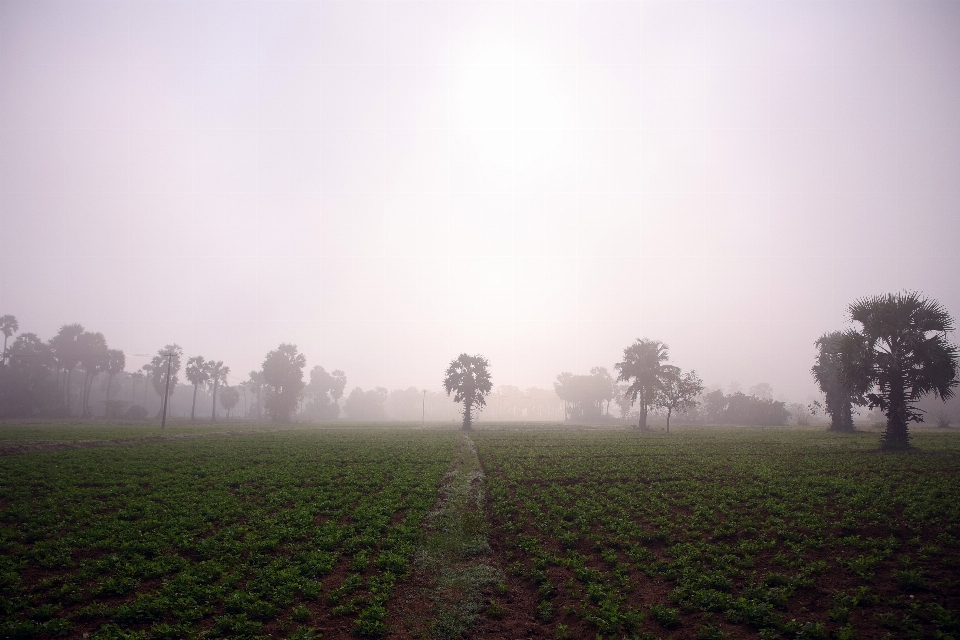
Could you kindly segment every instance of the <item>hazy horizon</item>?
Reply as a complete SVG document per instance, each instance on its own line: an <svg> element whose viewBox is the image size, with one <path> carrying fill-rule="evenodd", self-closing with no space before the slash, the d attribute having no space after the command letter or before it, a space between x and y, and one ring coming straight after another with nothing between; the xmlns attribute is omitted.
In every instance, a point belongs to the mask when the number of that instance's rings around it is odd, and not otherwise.
<svg viewBox="0 0 960 640"><path fill-rule="evenodd" d="M463 351L488 357L495 385L550 388L557 374L612 366L635 339L646 336L669 344L672 362L717 385L770 383L775 397L802 400L816 391L810 373L817 336L845 326L845 308L858 297L910 289L921 291L960 316L960 4L947 2L463 2L48 2L0 0L0 314L16 314L21 328L48 340L62 324L79 322L127 353L127 371L138 368L163 345L177 342L186 353L225 361L239 380L281 342L297 343L310 368L343 369L352 387L439 388L447 363Z"/></svg>

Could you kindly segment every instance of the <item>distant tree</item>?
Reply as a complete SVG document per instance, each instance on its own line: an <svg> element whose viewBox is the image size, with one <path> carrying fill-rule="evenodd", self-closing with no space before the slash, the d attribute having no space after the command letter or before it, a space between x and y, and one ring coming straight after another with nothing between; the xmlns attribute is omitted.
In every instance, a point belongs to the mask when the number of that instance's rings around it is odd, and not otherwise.
<svg viewBox="0 0 960 640"><path fill-rule="evenodd" d="M206 384L210 377L210 373L211 363L207 361L201 356L196 356L188 359L185 371L186 378L194 385L194 389L191 410L191 422L195 422L195 409L197 393L198 389L201 384Z"/></svg>
<svg viewBox="0 0 960 640"><path fill-rule="evenodd" d="M5 359L7 354L7 339L15 333L19 331L19 327L18 322L15 316L7 314L0 317L0 332L2 332L4 336L3 358Z"/></svg>
<svg viewBox="0 0 960 640"><path fill-rule="evenodd" d="M945 401L952 397L958 382L958 348L947 341L946 333L954 329L954 319L938 302L910 291L858 299L848 309L850 320L861 325L860 331L852 329L844 333L840 348L842 380L853 392L865 396L871 409L878 406L888 418L881 448L889 450L909 448L908 422L922 421L922 412L913 404L928 393Z"/></svg>
<svg viewBox="0 0 960 640"><path fill-rule="evenodd" d="M109 404L113 401L110 396L112 381L115 376L123 372L125 368L125 355L123 351L119 349L108 349L107 369L106 372L109 376L106 394L106 413L108 417L113 417L119 405L113 406Z"/></svg>
<svg viewBox="0 0 960 640"><path fill-rule="evenodd" d="M56 414L62 405L62 398L57 388L55 375L57 364L52 349L34 334L29 332L20 334L10 346L7 354L8 362L4 367L5 375L0 380L0 416L28 418Z"/></svg>
<svg viewBox="0 0 960 640"><path fill-rule="evenodd" d="M334 419L339 416L340 408L337 399L342 396L346 381L346 375L338 369L329 374L322 366L316 365L310 372L310 381L305 390L310 394L312 401L308 406L308 413L321 420Z"/></svg>
<svg viewBox="0 0 960 640"><path fill-rule="evenodd" d="M621 420L627 420L629 412L633 404L633 402L628 391L630 385L626 384L615 384L613 388L614 394L614 402L618 407L620 411Z"/></svg>
<svg viewBox="0 0 960 640"><path fill-rule="evenodd" d="M473 412L482 410L486 403L485 398L492 389L492 384L489 369L489 362L482 355L472 356L464 353L452 361L446 371L443 386L448 396L454 392L454 401L463 405L462 413L463 419L462 430L472 430Z"/></svg>
<svg viewBox="0 0 960 640"><path fill-rule="evenodd" d="M843 332L833 332L822 335L815 343L817 350L816 360L811 372L825 399L825 412L831 416L830 431L841 432L855 432L853 421L853 405L861 406L867 403L862 394L858 394L846 384L841 376Z"/></svg>
<svg viewBox="0 0 960 640"><path fill-rule="evenodd" d="M262 411L261 394L264 384L263 371L250 371L249 376L248 383L250 390L254 393L256 400L256 417L258 420L262 420Z"/></svg>
<svg viewBox="0 0 960 640"><path fill-rule="evenodd" d="M145 381L145 376L143 372L138 370L131 373L130 378L132 387L131 396L131 405L135 405L135 399L137 386Z"/></svg>
<svg viewBox="0 0 960 640"><path fill-rule="evenodd" d="M615 397L614 381L604 367L595 367L590 370L590 375L576 375L566 372L559 374L554 384L554 389L557 396L563 401L567 420L596 420L602 418L609 403Z"/></svg>
<svg viewBox="0 0 960 640"><path fill-rule="evenodd" d="M380 387L365 392L358 386L349 395L345 403L345 411L348 418L352 420L381 421L386 419L385 402L388 396L387 388Z"/></svg>
<svg viewBox="0 0 960 640"><path fill-rule="evenodd" d="M726 397L726 408L724 412L723 423L727 424L761 426L785 426L791 415L784 402L760 398L737 392Z"/></svg>
<svg viewBox="0 0 960 640"><path fill-rule="evenodd" d="M209 375L207 384L212 389L212 401L213 401L211 422L216 422L217 416L217 396L220 385L226 385L230 370L229 367L224 365L223 361L209 361Z"/></svg>
<svg viewBox="0 0 960 640"><path fill-rule="evenodd" d="M288 422L298 403L304 386L303 377L303 369L306 365L305 355L299 353L296 345L284 343L274 350L268 353L262 365L263 377L267 389L266 408L268 413L275 422Z"/></svg>
<svg viewBox="0 0 960 640"><path fill-rule="evenodd" d="M79 338L85 331L83 326L75 323L61 326L58 332L48 343L56 359L58 368L58 382L59 380L59 370L62 369L64 373L64 381L63 386L65 398L66 412L70 414L71 404L71 384L72 372L80 363L80 351L78 343Z"/></svg>
<svg viewBox="0 0 960 640"><path fill-rule="evenodd" d="M240 394L238 388L235 386L225 386L220 395L220 402L222 406L227 412L227 417L229 420L231 410L236 406L240 398Z"/></svg>
<svg viewBox="0 0 960 640"><path fill-rule="evenodd" d="M169 365L170 376L169 395L172 396L179 381L178 374L181 368L182 348L176 344L170 344L159 350L148 365L144 366L149 372L154 389L161 399L161 406L156 417L161 417L165 391L167 387L168 358L166 354L170 353L174 354L170 360Z"/></svg>
<svg viewBox="0 0 960 640"><path fill-rule="evenodd" d="M653 403L657 390L660 385L664 365L669 358L667 345L657 340L639 339L632 345L624 349L623 361L614 365L619 374L617 381L630 383L627 392L632 404L639 400L640 412L638 427L641 430L648 430L647 421L648 407Z"/></svg>
<svg viewBox="0 0 960 640"><path fill-rule="evenodd" d="M749 388L749 395L751 395L766 400L773 400L773 388L769 383L761 382Z"/></svg>
<svg viewBox="0 0 960 640"><path fill-rule="evenodd" d="M93 382L99 374L109 369L109 349L104 335L99 332L84 332L78 337L77 344L79 351L79 363L85 372L81 396L81 413L85 416L90 416L91 412L89 404L89 397Z"/></svg>
<svg viewBox="0 0 960 640"><path fill-rule="evenodd" d="M670 421L671 417L674 412L680 413L692 409L698 405L697 398L704 389L703 383L694 370L688 373L682 373L679 368L671 365L663 365L659 384L654 396L654 404L667 411L666 424L666 430L669 435Z"/></svg>
<svg viewBox="0 0 960 640"><path fill-rule="evenodd" d="M701 402L703 411L703 416L707 424L723 424L725 420L728 403L727 398L719 388L705 394L704 395Z"/></svg>

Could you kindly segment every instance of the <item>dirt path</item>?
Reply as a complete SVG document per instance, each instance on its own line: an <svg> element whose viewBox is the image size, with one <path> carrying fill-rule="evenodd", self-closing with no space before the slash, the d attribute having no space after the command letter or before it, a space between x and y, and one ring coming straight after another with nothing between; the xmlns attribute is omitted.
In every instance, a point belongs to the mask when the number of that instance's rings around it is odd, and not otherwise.
<svg viewBox="0 0 960 640"><path fill-rule="evenodd" d="M459 638L470 633L484 609L489 608L491 596L506 589L504 575L495 561L487 540L488 528L485 508L485 489L484 476L473 441L463 433L458 442L457 454L444 480L436 507L424 519L424 535L415 553L412 574L398 591L388 625L393 630L388 636L396 638L422 637Z"/></svg>

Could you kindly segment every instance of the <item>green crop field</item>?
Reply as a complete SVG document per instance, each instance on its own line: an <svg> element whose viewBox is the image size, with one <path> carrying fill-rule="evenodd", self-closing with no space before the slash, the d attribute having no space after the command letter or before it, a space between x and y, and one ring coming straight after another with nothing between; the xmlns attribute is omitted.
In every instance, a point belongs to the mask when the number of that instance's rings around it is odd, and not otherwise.
<svg viewBox="0 0 960 640"><path fill-rule="evenodd" d="M626 433L481 433L475 437L488 475L494 524L502 533L508 570L537 588L537 614L560 634L575 637L740 637L799 638L958 637L960 501L960 439L953 435L925 435L914 440L919 450L898 456L877 452L877 436L778 431L685 432L665 437Z"/></svg>
<svg viewBox="0 0 960 640"><path fill-rule="evenodd" d="M454 453L454 433L303 431L189 439L29 453L0 458L0 503L2 507L0 578L5 620L2 637L152 637L156 638L268 636L313 637L312 629L338 617L350 631L372 634L382 633L387 606L399 576L406 574L421 519L434 505L438 484Z"/></svg>
<svg viewBox="0 0 960 640"><path fill-rule="evenodd" d="M480 614L456 618L472 625L467 638L960 638L960 433L917 432L912 452L881 453L877 434L836 435L809 430L681 429L669 436L617 430L525 429L502 425L477 429L467 439L454 430L401 428L186 428L111 427L3 425L7 456L0 457L0 594L3 610L2 638L460 637L430 619L460 596L428 590L429 572L449 576L441 567L423 565L425 544L457 545L459 539L425 534L431 526L472 532L456 556L462 576L484 574ZM432 522L457 458L475 507L462 513L469 526Z"/></svg>

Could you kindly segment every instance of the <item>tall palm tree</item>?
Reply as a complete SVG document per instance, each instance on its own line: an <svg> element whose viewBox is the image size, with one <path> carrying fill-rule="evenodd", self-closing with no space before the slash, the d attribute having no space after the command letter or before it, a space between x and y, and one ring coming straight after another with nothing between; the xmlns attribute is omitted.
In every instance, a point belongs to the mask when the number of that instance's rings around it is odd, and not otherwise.
<svg viewBox="0 0 960 640"><path fill-rule="evenodd" d="M639 401L640 411L638 426L639 430L647 430L648 407L654 402L657 391L661 385L665 370L665 364L669 358L667 345L658 340L639 339L632 345L624 349L623 361L614 365L619 374L616 381L631 383L625 393L632 403Z"/></svg>
<svg viewBox="0 0 960 640"><path fill-rule="evenodd" d="M58 367L58 382L59 380L59 370L64 369L64 388L66 409L69 416L71 401L71 383L72 371L79 363L79 348L77 343L80 337L85 331L84 327L77 323L61 326L57 334L49 340L49 344L56 358Z"/></svg>
<svg viewBox="0 0 960 640"><path fill-rule="evenodd" d="M472 416L474 409L478 412L486 405L485 396L489 394L492 389L492 385L488 360L481 355L473 356L464 353L452 361L446 371L443 386L448 396L454 392L454 402L463 403L462 413L463 417L462 430L472 430Z"/></svg>
<svg viewBox="0 0 960 640"><path fill-rule="evenodd" d="M263 372L262 370L254 370L249 372L249 382L251 391L255 393L256 403L256 416L257 420L262 420L262 411L261 394L265 382Z"/></svg>
<svg viewBox="0 0 960 640"><path fill-rule="evenodd" d="M212 422L216 422L217 414L217 394L220 384L226 384L230 368L224 365L223 361L211 361L208 363L210 366L208 383L212 388L213 399L212 418Z"/></svg>
<svg viewBox="0 0 960 640"><path fill-rule="evenodd" d="M206 361L202 356L196 356L188 359L185 371L187 379L194 384L194 389L192 406L191 411L191 422L195 421L195 407L198 387L202 384L206 383L210 378L211 362Z"/></svg>
<svg viewBox="0 0 960 640"><path fill-rule="evenodd" d="M123 351L119 349L110 349L108 352L108 363L106 371L109 377L106 394L106 405L107 412L112 414L110 393L113 379L115 375L122 373L125 368L125 355Z"/></svg>
<svg viewBox="0 0 960 640"><path fill-rule="evenodd" d="M19 331L19 327L18 322L15 316L7 314L0 317L0 332L2 332L4 336L3 358L5 362L7 351L7 340L15 333Z"/></svg>
<svg viewBox="0 0 960 640"><path fill-rule="evenodd" d="M871 408L879 407L888 419L882 442L883 449L903 449L909 447L908 423L922 421L922 413L912 404L930 392L944 401L955 395L953 389L958 383L958 347L947 342L946 333L954 329L954 320L938 301L923 298L918 292L907 292L862 298L848 306L850 320L861 324L860 331L852 329L844 333L841 344L841 376L852 390L865 396Z"/></svg>
<svg viewBox="0 0 960 640"><path fill-rule="evenodd" d="M156 418L160 418L163 411L164 401L168 403L175 391L178 381L178 374L180 370L183 350L176 343L167 345L158 351L149 364L153 386L160 398L160 407ZM164 398L165 393L169 393L168 398ZM169 369L169 382L167 378ZM166 354L173 354L172 357Z"/></svg>
<svg viewBox="0 0 960 640"><path fill-rule="evenodd" d="M97 376L109 368L109 349L104 335L99 332L85 332L77 339L79 362L85 372L81 396L81 411L83 416L90 417L89 396L93 383Z"/></svg>
<svg viewBox="0 0 960 640"><path fill-rule="evenodd" d="M817 384L825 397L825 410L831 417L830 431L849 433L855 431L853 421L853 405L863 405L867 403L862 395L852 392L841 377L841 351L844 333L836 331L821 336L815 343L817 350L816 362L811 371Z"/></svg>

